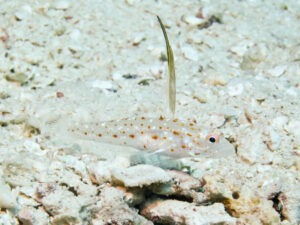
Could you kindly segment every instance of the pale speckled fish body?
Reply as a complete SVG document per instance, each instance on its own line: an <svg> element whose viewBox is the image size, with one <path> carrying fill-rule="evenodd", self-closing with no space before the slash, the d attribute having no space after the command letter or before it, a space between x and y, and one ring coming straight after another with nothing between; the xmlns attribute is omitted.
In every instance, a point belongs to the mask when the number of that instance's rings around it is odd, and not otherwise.
<svg viewBox="0 0 300 225"><path fill-rule="evenodd" d="M176 158L194 156L200 156L216 158L229 156L234 153L233 146L224 139L215 138L213 142L208 138L204 138L200 137L200 130L195 121L191 120L184 122L177 119L166 119L162 117L158 118L152 118L138 117L140 118L128 119L124 119L113 121L90 123L80 127L75 127L68 129L72 134L78 138L107 143L121 145L125 145L149 152L165 155Z"/></svg>

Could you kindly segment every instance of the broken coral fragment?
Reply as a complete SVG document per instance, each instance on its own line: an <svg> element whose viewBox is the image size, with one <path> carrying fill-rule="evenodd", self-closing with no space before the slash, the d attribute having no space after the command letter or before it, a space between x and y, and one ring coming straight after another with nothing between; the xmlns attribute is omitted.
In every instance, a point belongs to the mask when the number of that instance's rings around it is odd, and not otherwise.
<svg viewBox="0 0 300 225"><path fill-rule="evenodd" d="M114 183L120 183L127 187L138 187L147 186L154 183L164 183L170 181L171 178L163 169L149 165L138 165L136 166L131 167L121 170L115 169L112 174L112 178Z"/></svg>
<svg viewBox="0 0 300 225"><path fill-rule="evenodd" d="M199 225L210 224L236 224L236 219L227 214L222 203L218 203L208 206L197 206L192 203L184 202L176 200L161 200L157 199L149 202L141 209L141 214L150 219L154 222L164 224L195 224Z"/></svg>

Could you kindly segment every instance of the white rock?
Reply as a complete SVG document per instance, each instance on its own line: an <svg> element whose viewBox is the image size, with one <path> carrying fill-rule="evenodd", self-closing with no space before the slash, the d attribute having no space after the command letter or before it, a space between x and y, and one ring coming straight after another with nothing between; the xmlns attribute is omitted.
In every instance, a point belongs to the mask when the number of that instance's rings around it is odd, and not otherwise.
<svg viewBox="0 0 300 225"><path fill-rule="evenodd" d="M197 50L190 46L188 45L184 45L186 46L182 46L181 48L183 55L185 58L190 60L197 61L199 58Z"/></svg>
<svg viewBox="0 0 300 225"><path fill-rule="evenodd" d="M213 15L215 11L214 6L209 6L211 5L207 4L208 5L202 8L201 9L201 13L204 18L207 18L211 15ZM208 0L207 2L209 2Z"/></svg>
<svg viewBox="0 0 300 225"><path fill-rule="evenodd" d="M293 134L294 135L296 139L295 141L300 145L300 121L298 120L290 120L287 126L286 127L289 133Z"/></svg>
<svg viewBox="0 0 300 225"><path fill-rule="evenodd" d="M222 196L222 197L230 199L232 196L232 192L230 188L225 182L218 180L220 179L220 175L219 177L215 174L207 174L203 176L203 180L205 184L204 187L205 191L204 193L208 200L210 197L211 196Z"/></svg>
<svg viewBox="0 0 300 225"><path fill-rule="evenodd" d="M70 155L64 155L66 156L60 157L61 160L64 164L66 168L70 168L71 169L77 174L78 174L82 177L84 177L86 173L86 167L85 163L80 160L74 156Z"/></svg>
<svg viewBox="0 0 300 225"><path fill-rule="evenodd" d="M238 55L239 56L243 56L247 51L250 45L251 47L252 43L248 41L241 41L230 48L230 51Z"/></svg>
<svg viewBox="0 0 300 225"><path fill-rule="evenodd" d="M268 163L272 162L273 157L274 157L267 147L263 140L263 132L259 129L253 129L248 128L245 126L243 130L237 135L239 135L238 140L238 149L237 153L240 158L247 162L252 163L257 162L264 163ZM241 138L244 137L247 136L247 138Z"/></svg>
<svg viewBox="0 0 300 225"><path fill-rule="evenodd" d="M30 140L26 140L24 143L24 147L25 147L27 151L37 153L41 153L41 149L39 144L35 142Z"/></svg>
<svg viewBox="0 0 300 225"><path fill-rule="evenodd" d="M199 58L197 50L190 46L184 46L180 49L182 49L183 54L185 58L193 61L198 61Z"/></svg>
<svg viewBox="0 0 300 225"><path fill-rule="evenodd" d="M74 41L75 41L79 40L82 35L80 30L76 29L73 29L70 34L69 34L71 39Z"/></svg>
<svg viewBox="0 0 300 225"><path fill-rule="evenodd" d="M113 73L112 76L113 80L119 80L123 79L123 74L121 72L117 71Z"/></svg>
<svg viewBox="0 0 300 225"><path fill-rule="evenodd" d="M113 87L113 85L111 81L101 80L92 80L94 81L90 81L89 80L88 85L94 88L105 89L112 89Z"/></svg>
<svg viewBox="0 0 300 225"><path fill-rule="evenodd" d="M273 68L266 71L267 74L274 77L279 77L284 74L287 68L287 66L283 66L285 65L281 66L277 66Z"/></svg>
<svg viewBox="0 0 300 225"><path fill-rule="evenodd" d="M30 17L32 13L32 8L28 5L24 5L24 6L20 8L16 13L15 11L15 17L19 20L23 20Z"/></svg>
<svg viewBox="0 0 300 225"><path fill-rule="evenodd" d="M278 197L279 200L281 205L283 206L282 214L289 220L291 224L299 224L300 219L299 216L300 190L298 187L293 190L291 190L285 193L281 193ZM300 183L294 185L298 185L299 188L299 184Z"/></svg>
<svg viewBox="0 0 300 225"><path fill-rule="evenodd" d="M286 91L287 94L293 97L298 97L299 93L298 95L299 92L296 88L292 87L290 89L289 87Z"/></svg>
<svg viewBox="0 0 300 225"><path fill-rule="evenodd" d="M109 165L110 163L105 161L101 161L94 164L90 165L89 166L88 170L90 175L90 176L93 183L102 184L106 182L112 181L111 180L111 171L109 167Z"/></svg>
<svg viewBox="0 0 300 225"><path fill-rule="evenodd" d="M281 143L281 137L273 128L269 127L264 133L266 138L265 143L266 143L268 148L271 150L277 150Z"/></svg>
<svg viewBox="0 0 300 225"><path fill-rule="evenodd" d="M0 216L0 224L3 225L7 225L16 224L16 221L12 213L8 212L4 213L1 213Z"/></svg>
<svg viewBox="0 0 300 225"><path fill-rule="evenodd" d="M268 50L266 45L262 43L260 44L254 45L250 48L245 53L243 56L243 60L240 65L242 69L247 70L251 70L256 68L259 63L263 62L266 58L268 54Z"/></svg>
<svg viewBox="0 0 300 225"><path fill-rule="evenodd" d="M15 191L18 196L18 204L21 206L25 206L25 205L29 207L37 207L41 204L39 202L34 199L35 195L35 190L33 189L37 186L33 184L35 187L31 187L32 190L30 194L29 192L30 195L26 195L26 189L24 193L23 189L24 190L23 188L20 188L20 190ZM31 193L34 192L33 194Z"/></svg>
<svg viewBox="0 0 300 225"><path fill-rule="evenodd" d="M229 85L228 88L228 94L231 96L238 96L242 94L244 90L244 85L241 83L240 83L233 85Z"/></svg>
<svg viewBox="0 0 300 225"><path fill-rule="evenodd" d="M275 117L272 121L272 125L275 127L273 128L282 129L287 125L288 121L288 118L285 116L277 116L279 117Z"/></svg>
<svg viewBox="0 0 300 225"><path fill-rule="evenodd" d="M136 33L133 38L132 44L135 45L139 45L140 43L146 39L145 34L143 33Z"/></svg>
<svg viewBox="0 0 300 225"><path fill-rule="evenodd" d="M136 0L125 0L125 4L126 3L129 5L134 5L135 2L136 4Z"/></svg>
<svg viewBox="0 0 300 225"><path fill-rule="evenodd" d="M123 192L124 196L123 198L125 202L131 205L138 205L144 202L145 200L145 194L143 189L137 188L129 188L127 191L127 188L119 186L118 185L117 189Z"/></svg>
<svg viewBox="0 0 300 225"><path fill-rule="evenodd" d="M112 172L112 176L113 182L118 183L120 183L127 187L140 187L149 185L155 183L164 183L170 181L171 177L168 173L163 170L163 169L149 165L139 165L131 167L124 169L114 169Z"/></svg>
<svg viewBox="0 0 300 225"><path fill-rule="evenodd" d="M162 52L165 52L165 48L161 47L158 47L150 45L147 49L152 56L156 58L162 57L161 56ZM5 66L4 64L3 66Z"/></svg>
<svg viewBox="0 0 300 225"><path fill-rule="evenodd" d="M155 218L155 222L163 222L167 224L177 224L196 225L219 224L236 224L236 219L230 216L226 213L224 209L224 205L220 203L216 203L212 205L208 206L195 206L194 204L186 202L175 200L154 200L156 201L150 202L143 207L141 214L145 216L150 219Z"/></svg>
<svg viewBox="0 0 300 225"><path fill-rule="evenodd" d="M1 177L0 180L0 208L12 208L16 206L16 200L12 193L10 188Z"/></svg>
<svg viewBox="0 0 300 225"><path fill-rule="evenodd" d="M106 186L101 189L100 195L100 199L96 207L92 206L94 212L98 213L92 217L96 219L91 220L91 224L107 224L111 221L115 221L118 224L128 224L129 220L131 224L154 225L136 212L138 210L132 210L125 201L126 196L124 196L124 192L117 189L117 188Z"/></svg>
<svg viewBox="0 0 300 225"><path fill-rule="evenodd" d="M280 224L279 214L274 210L272 201L257 195L253 190L248 188L243 188L242 192L239 193L239 198L235 199L230 199L228 203L231 211L235 217L239 218L239 224L250 224L247 222L251 221L250 225L251 224L265 224L271 222L271 224Z"/></svg>
<svg viewBox="0 0 300 225"><path fill-rule="evenodd" d="M194 26L199 25L207 21L203 20L205 19L198 18L194 16L183 16L182 19L184 22L190 25Z"/></svg>
<svg viewBox="0 0 300 225"><path fill-rule="evenodd" d="M39 199L39 201L47 211L51 211L52 215L64 215L75 218L79 218L80 207L81 208L84 204L84 200L83 202L81 197L81 201L71 192L60 186L52 183L48 184L41 184L37 189L36 197L37 195Z"/></svg>
<svg viewBox="0 0 300 225"><path fill-rule="evenodd" d="M160 64L161 65L155 64L154 64L149 67L149 71L151 75L157 78L161 78L163 74L164 70L164 67Z"/></svg>
<svg viewBox="0 0 300 225"><path fill-rule="evenodd" d="M200 180L193 177L183 172L174 170L167 171L172 178L172 180L171 184L169 183L158 185L151 187L152 192L162 195L179 195L183 196L192 197L196 196L196 190L199 190L202 186L202 184Z"/></svg>
<svg viewBox="0 0 300 225"><path fill-rule="evenodd" d="M22 224L27 225L47 225L49 220L49 216L45 211L41 210L41 208L36 209L32 207L24 207L26 208L21 208L21 209L18 214L18 218Z"/></svg>
<svg viewBox="0 0 300 225"><path fill-rule="evenodd" d="M69 8L70 6L70 2L66 0L59 0L55 2L54 2L52 6L54 6L52 7L58 10L65 10Z"/></svg>

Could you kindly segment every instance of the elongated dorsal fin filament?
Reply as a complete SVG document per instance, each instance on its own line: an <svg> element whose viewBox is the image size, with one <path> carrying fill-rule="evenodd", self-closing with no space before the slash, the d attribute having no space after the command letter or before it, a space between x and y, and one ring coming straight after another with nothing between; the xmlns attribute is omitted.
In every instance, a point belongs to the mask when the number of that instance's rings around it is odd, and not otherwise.
<svg viewBox="0 0 300 225"><path fill-rule="evenodd" d="M176 78L175 73L174 58L172 49L169 43L168 37L164 26L158 15L157 17L159 22L163 33L166 45L167 54L168 62L168 97L169 109L172 114L173 118L175 116L176 96Z"/></svg>

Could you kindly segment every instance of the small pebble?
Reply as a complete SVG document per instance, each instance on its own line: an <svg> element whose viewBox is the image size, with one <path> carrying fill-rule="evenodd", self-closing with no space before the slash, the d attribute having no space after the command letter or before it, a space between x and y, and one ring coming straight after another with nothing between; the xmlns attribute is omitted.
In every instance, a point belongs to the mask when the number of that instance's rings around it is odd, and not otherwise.
<svg viewBox="0 0 300 225"><path fill-rule="evenodd" d="M142 41L146 40L146 38L144 34L145 33L136 33L133 39L132 44L135 46L139 45Z"/></svg>
<svg viewBox="0 0 300 225"><path fill-rule="evenodd" d="M114 86L112 82L111 81L101 80L95 80L88 82L90 84L88 85L94 88L98 88L104 90L110 90L114 89Z"/></svg>
<svg viewBox="0 0 300 225"><path fill-rule="evenodd" d="M19 10L15 12L15 18L19 21L21 21L30 17L32 13L32 8L28 5L26 5L20 8L19 9Z"/></svg>
<svg viewBox="0 0 300 225"><path fill-rule="evenodd" d="M241 95L244 91L244 85L241 83L240 83L233 85L229 85L228 88L228 92L229 96L237 96Z"/></svg>
<svg viewBox="0 0 300 225"><path fill-rule="evenodd" d="M273 68L266 71L267 74L274 77L279 77L284 74L287 68L286 66L277 66Z"/></svg>
<svg viewBox="0 0 300 225"><path fill-rule="evenodd" d="M122 184L126 187L140 187L149 185L155 183L163 183L168 182L171 178L163 169L149 165L139 165L131 167L124 169L116 169L112 171L112 178L114 183L120 183Z"/></svg>
<svg viewBox="0 0 300 225"><path fill-rule="evenodd" d="M193 61L198 61L199 58L198 53L196 49L190 46L186 46L188 45L184 46L181 48L184 56L185 58Z"/></svg>
<svg viewBox="0 0 300 225"><path fill-rule="evenodd" d="M61 1L57 1L53 3L53 8L59 10L65 10L69 8L70 6L70 2L65 0L59 0Z"/></svg>
<svg viewBox="0 0 300 225"><path fill-rule="evenodd" d="M12 208L16 206L16 200L12 193L11 188L5 182L1 177L0 180L0 208Z"/></svg>
<svg viewBox="0 0 300 225"><path fill-rule="evenodd" d="M200 25L206 22L204 21L206 20L199 18L198 18L194 16L182 16L182 21L183 21L188 24L193 26Z"/></svg>
<svg viewBox="0 0 300 225"><path fill-rule="evenodd" d="M61 98L64 97L64 93L62 92L58 92L60 91L56 92L56 96L57 98Z"/></svg>
<svg viewBox="0 0 300 225"><path fill-rule="evenodd" d="M270 128L268 130L264 132L265 135L267 139L266 138L265 142L267 145L268 149L273 151L278 149L281 143L281 137L274 129Z"/></svg>

